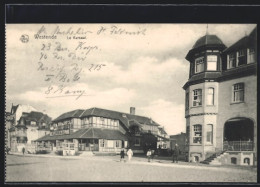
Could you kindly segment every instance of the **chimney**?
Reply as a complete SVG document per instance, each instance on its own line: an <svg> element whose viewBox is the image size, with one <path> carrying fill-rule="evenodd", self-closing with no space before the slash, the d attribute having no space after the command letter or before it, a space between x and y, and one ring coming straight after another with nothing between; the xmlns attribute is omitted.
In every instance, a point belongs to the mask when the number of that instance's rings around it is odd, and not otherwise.
<svg viewBox="0 0 260 187"><path fill-rule="evenodd" d="M130 107L130 113L131 115L135 115L135 107Z"/></svg>

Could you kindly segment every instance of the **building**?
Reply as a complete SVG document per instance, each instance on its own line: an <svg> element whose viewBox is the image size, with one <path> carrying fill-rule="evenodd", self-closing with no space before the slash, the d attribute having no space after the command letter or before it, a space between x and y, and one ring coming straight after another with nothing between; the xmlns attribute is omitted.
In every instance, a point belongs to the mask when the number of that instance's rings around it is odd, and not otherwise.
<svg viewBox="0 0 260 187"><path fill-rule="evenodd" d="M163 126L159 126L158 128L158 132L157 139L158 140L157 144L157 148L161 147L159 148L163 149L169 149L170 147L169 135L168 135Z"/></svg>
<svg viewBox="0 0 260 187"><path fill-rule="evenodd" d="M256 32L256 27L249 35L242 38L231 46L227 48L218 36L207 34L196 41L193 47L187 54L186 59L190 62L189 79L183 87L186 95L185 114L188 140L189 146L189 160L196 162L206 160L210 157L213 159L212 163L217 164L228 164L251 165L256 164L257 142L257 84Z"/></svg>
<svg viewBox="0 0 260 187"><path fill-rule="evenodd" d="M18 121L22 115L23 112L30 113L28 112L34 111L38 111L35 108L29 105L21 105L23 104L13 105L12 103L11 112L11 113L14 117L14 124L12 125L17 125Z"/></svg>
<svg viewBox="0 0 260 187"><path fill-rule="evenodd" d="M170 135L170 149L173 150L174 150L176 144L178 144L178 146L180 150L181 153L186 153L188 149L187 142L187 138L186 133L181 132L180 134L172 135Z"/></svg>
<svg viewBox="0 0 260 187"><path fill-rule="evenodd" d="M17 121L17 125L13 125L9 130L11 140L10 145L11 151L17 152L21 152L22 148L25 147L29 149L30 145L33 144L34 140L35 140L49 133L49 127L51 120L51 118L47 115L40 112L33 111L29 113L23 112L21 118Z"/></svg>
<svg viewBox="0 0 260 187"><path fill-rule="evenodd" d="M144 153L147 149L152 148L156 149L157 143L158 128L159 124L158 124L150 118L142 116L135 115L135 107L130 107L130 114L98 108L92 108L84 110L79 109L68 112L61 115L52 121L52 125L50 129L50 134L36 140L41 148L43 144L47 147L52 147L52 151L60 150L64 150L64 147L71 146L74 151L70 154L75 154L76 151L112 152L119 153L122 148L131 148L134 153Z"/></svg>
<svg viewBox="0 0 260 187"><path fill-rule="evenodd" d="M10 131L9 131L13 126L17 125L17 124L19 120L22 115L23 112L25 112L38 111L35 108L29 105L20 105L22 104L14 105L12 103L11 112L6 112L5 115L5 129L6 133L5 137L6 143L6 147L11 148L11 138Z"/></svg>
<svg viewBox="0 0 260 187"><path fill-rule="evenodd" d="M9 148L11 147L11 138L9 130L12 126L14 122L14 116L10 114L12 113L8 112L5 112L5 146Z"/></svg>

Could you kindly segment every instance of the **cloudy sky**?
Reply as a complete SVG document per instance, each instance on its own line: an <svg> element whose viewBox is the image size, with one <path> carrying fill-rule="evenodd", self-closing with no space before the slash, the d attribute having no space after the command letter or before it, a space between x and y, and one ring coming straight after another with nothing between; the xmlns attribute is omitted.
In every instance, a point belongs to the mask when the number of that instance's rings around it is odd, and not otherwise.
<svg viewBox="0 0 260 187"><path fill-rule="evenodd" d="M48 24L44 25L22 25L11 24L6 26L6 44L7 48L6 59L6 111L10 111L11 105L28 104L40 111L46 113L54 119L64 112L76 109L87 109L91 107L98 107L128 113L130 107L136 107L136 114L149 117L164 126L169 135L185 132L184 103L184 91L182 87L188 79L189 62L184 59L186 55L198 38L206 34L206 24L111 24L65 25ZM49 71L38 71L40 61L47 67L56 66L61 64L60 60L53 57L55 52L53 48L49 51L41 50L44 44L51 43L53 47L57 41L61 42L62 47L73 51L80 42L87 42L83 45L90 47L96 46L95 50L89 52L83 61L67 58L61 63L66 65L65 70L73 63L77 63L82 70L78 81L65 83L66 89L71 91L84 90L84 95L77 99L73 96L48 98L45 91L51 85L55 88L60 85L60 81L44 81ZM256 25L252 24L209 24L208 29L209 34L216 34L227 47L251 32ZM66 34L58 34L57 40L35 39L34 36L42 26L46 29L44 35L50 35L59 26L60 31L67 31L70 27L74 32L80 27L82 32L89 31L80 36L87 36L84 40L68 39ZM23 43L20 39L23 34L29 35L29 42ZM98 70L90 71L91 64L103 66ZM56 51L56 53L64 57L68 57L68 51ZM117 34L111 32L115 26L122 31L127 31ZM47 59L40 59L41 52L47 55ZM77 55L82 57L82 51L74 51ZM140 31L139 35L130 34L125 32L136 32ZM101 27L106 29L97 35Z"/></svg>

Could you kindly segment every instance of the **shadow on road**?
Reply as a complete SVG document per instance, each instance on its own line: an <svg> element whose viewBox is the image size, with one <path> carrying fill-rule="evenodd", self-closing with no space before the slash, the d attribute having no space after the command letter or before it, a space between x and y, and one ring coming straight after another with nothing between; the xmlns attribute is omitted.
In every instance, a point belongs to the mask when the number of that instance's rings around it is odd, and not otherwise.
<svg viewBox="0 0 260 187"><path fill-rule="evenodd" d="M14 166L27 165L34 164L43 163L41 162L34 162L30 163L16 163L10 164L6 164L6 166Z"/></svg>

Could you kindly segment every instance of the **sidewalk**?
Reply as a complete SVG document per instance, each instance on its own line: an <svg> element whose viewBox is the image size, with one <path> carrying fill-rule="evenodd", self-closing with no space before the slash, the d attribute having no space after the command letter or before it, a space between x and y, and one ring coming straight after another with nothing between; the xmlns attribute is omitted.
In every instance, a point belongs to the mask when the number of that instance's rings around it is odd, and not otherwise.
<svg viewBox="0 0 260 187"><path fill-rule="evenodd" d="M158 166L169 167L187 168L196 169L209 169L221 171L229 171L236 172L236 171L240 172L243 170L255 172L257 171L257 167L248 166L228 165L221 165L219 166L202 164L200 163L193 163L180 161L177 163L172 163L172 161L166 158L166 159L159 158L155 158L149 162L148 161L146 157L140 157L134 156L130 162L129 163L127 157L125 157L125 161L121 161L122 163L129 164L137 164ZM106 161L110 162L112 161L116 162L120 162L120 157L119 155L115 156L94 156L96 155L90 156L61 156L53 154L26 154L10 152L9 155L13 155L25 157L34 157L55 158L62 159L89 160L93 160Z"/></svg>

